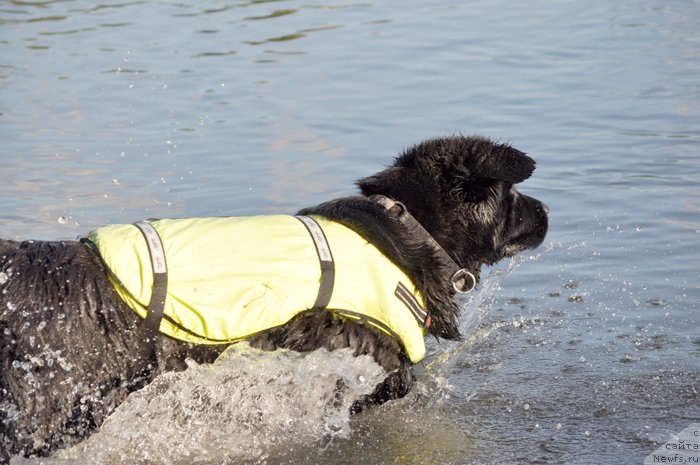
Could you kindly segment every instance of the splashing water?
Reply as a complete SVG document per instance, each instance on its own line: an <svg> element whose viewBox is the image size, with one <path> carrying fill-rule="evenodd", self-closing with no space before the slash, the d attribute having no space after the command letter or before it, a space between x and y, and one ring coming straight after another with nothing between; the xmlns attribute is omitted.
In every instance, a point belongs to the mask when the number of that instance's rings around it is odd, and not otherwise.
<svg viewBox="0 0 700 465"><path fill-rule="evenodd" d="M425 368L427 370L434 366L440 366L440 371L449 371L453 363L448 363L454 356L463 352L475 342L486 337L493 328L480 328L481 324L490 311L504 278L512 273L525 259L521 254L512 258L504 269L493 268L486 279L482 280L476 294L462 305L462 317L459 323L460 333L464 335L464 339L443 352Z"/></svg>
<svg viewBox="0 0 700 465"><path fill-rule="evenodd" d="M475 294L462 304L462 316L459 322L459 329L464 338L448 348L442 347L436 357L426 365L414 390L417 396L425 399L426 404L438 403L450 398L450 392L452 388L447 379L463 358L469 354L469 349L478 342L487 338L489 334L508 323L500 322L495 322L489 325L482 324L490 312L500 289L502 281L521 265L524 261L537 261L541 256L550 252L560 244L550 243L539 253L526 256L522 254L514 256L503 269L493 268L486 278L482 280Z"/></svg>
<svg viewBox="0 0 700 465"><path fill-rule="evenodd" d="M189 362L186 371L160 375L150 385L130 395L93 436L69 449L59 451L50 459L27 460L15 458L12 464L67 464L90 463L113 464L147 464L237 463L262 460L277 448L282 448L292 444L305 444L316 447L349 435L350 406L358 398L371 392L387 373L368 356L353 357L351 350L327 351L323 349L304 354L285 350L266 352L254 349L243 343L231 346L211 365Z"/></svg>

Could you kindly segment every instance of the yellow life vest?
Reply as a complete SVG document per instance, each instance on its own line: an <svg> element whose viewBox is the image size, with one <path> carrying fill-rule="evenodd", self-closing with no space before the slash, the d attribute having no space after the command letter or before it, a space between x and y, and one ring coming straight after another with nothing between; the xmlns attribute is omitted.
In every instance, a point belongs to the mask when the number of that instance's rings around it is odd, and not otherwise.
<svg viewBox="0 0 700 465"><path fill-rule="evenodd" d="M392 336L402 344L410 360L415 363L425 356L424 334L430 320L421 296L407 275L371 244L346 226L322 217L272 216L172 219L153 220L149 222L160 239L167 267L167 286L161 332L176 339L203 344L231 343L284 324L299 314L317 307L321 287L328 291L323 307L341 316L365 321ZM145 234L133 224L103 226L87 235L110 271L110 277L120 297L142 318L146 318L152 295L154 271ZM332 256L333 273L330 293L323 270L327 256ZM325 236L325 247L315 236Z"/></svg>

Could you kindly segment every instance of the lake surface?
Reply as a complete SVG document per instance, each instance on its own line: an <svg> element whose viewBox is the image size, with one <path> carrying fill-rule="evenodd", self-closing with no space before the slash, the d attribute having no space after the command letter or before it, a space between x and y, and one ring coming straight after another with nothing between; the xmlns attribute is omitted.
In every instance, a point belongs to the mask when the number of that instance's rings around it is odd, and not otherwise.
<svg viewBox="0 0 700 465"><path fill-rule="evenodd" d="M489 1L459 2L133 1L101 2L75 1L10 1L0 4L0 234L5 238L71 239L103 224L146 218L284 213L354 192L353 181L384 168L398 152L425 138L459 132L508 141L537 160L539 168L520 190L549 204L550 233L540 249L494 268L476 293L464 301L466 341L433 344L416 389L405 399L348 420L328 438L324 417L299 440L293 432L275 432L258 450L237 456L215 455L199 463L477 464L510 463L642 464L658 448L700 420L700 30L700 4L697 0ZM151 463L167 463L167 457L141 449L142 456L122 456L123 464L148 456ZM92 445L95 454L121 440L116 437Z"/></svg>

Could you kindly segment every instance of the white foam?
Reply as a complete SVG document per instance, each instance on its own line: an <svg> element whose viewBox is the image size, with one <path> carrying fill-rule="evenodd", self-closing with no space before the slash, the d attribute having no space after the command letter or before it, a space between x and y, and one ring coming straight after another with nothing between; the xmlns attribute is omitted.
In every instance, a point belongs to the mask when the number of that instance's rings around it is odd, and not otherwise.
<svg viewBox="0 0 700 465"><path fill-rule="evenodd" d="M67 463L135 464L187 464L197 461L207 463L236 462L261 459L277 447L292 444L316 445L349 435L349 408L356 399L371 392L386 374L369 356L354 357L348 349L331 352L320 350L305 354L282 350L266 352L253 349L245 344L231 346L213 365L201 365L191 362L184 372L163 374L143 389L132 394L106 421L98 432L83 442L69 449L57 452L52 459Z"/></svg>

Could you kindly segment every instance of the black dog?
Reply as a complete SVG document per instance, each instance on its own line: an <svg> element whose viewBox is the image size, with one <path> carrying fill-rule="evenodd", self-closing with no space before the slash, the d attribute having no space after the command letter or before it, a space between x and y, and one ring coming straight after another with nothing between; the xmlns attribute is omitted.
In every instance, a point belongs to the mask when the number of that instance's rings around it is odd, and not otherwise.
<svg viewBox="0 0 700 465"><path fill-rule="evenodd" d="M195 344L166 336L144 337L144 321L118 294L101 255L83 242L0 241L0 463L6 463L11 455L46 455L89 434L131 393L165 371L184 369L188 357L200 363L212 362L227 344ZM347 227L374 247L409 278L422 303L396 290L396 296L407 305L406 318L418 318L423 330L443 339L459 339L455 293L470 290L478 282L480 267L539 245L547 232L547 206L519 192L512 186L530 177L536 163L517 149L478 137L455 136L424 141L401 154L389 168L357 182L363 196L336 199L302 211L298 214L327 219ZM387 377L368 398L358 400L352 410L404 396L413 383L412 362L405 340L370 318L353 318L341 309L326 309L324 305L314 305L282 324L246 338L252 346L268 350L280 347L301 351L352 348L356 355L369 354L387 371Z"/></svg>

